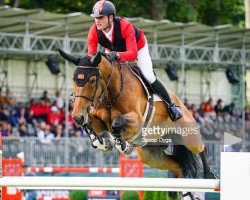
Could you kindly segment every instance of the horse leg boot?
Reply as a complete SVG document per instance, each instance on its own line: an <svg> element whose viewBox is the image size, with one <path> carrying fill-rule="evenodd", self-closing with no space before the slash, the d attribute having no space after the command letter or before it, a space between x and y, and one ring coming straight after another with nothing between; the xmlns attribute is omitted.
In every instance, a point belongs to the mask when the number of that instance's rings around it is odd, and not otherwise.
<svg viewBox="0 0 250 200"><path fill-rule="evenodd" d="M171 99L166 89L162 83L157 79L151 85L153 89L156 94L160 95L166 104L169 112L170 119L173 121L175 121L179 119L183 116L183 114L180 109L180 108L177 107Z"/></svg>
<svg viewBox="0 0 250 200"><path fill-rule="evenodd" d="M123 116L117 116L113 121L111 127L113 131L113 134L115 138L115 148L119 150L119 152L127 154L131 154L133 150L133 147L131 143L127 141L123 138L123 133L125 129L126 122L126 118Z"/></svg>
<svg viewBox="0 0 250 200"><path fill-rule="evenodd" d="M111 141L106 138L103 138L97 135L89 123L87 123L82 127L83 129L88 135L91 141L92 146L95 148L104 152L108 152L112 150L113 146L111 142Z"/></svg>

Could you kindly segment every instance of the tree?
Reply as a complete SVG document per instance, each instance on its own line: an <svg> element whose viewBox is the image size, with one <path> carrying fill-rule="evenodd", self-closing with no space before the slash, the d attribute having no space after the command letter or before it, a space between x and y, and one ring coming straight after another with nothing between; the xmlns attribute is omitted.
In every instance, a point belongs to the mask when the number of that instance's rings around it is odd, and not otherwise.
<svg viewBox="0 0 250 200"><path fill-rule="evenodd" d="M198 12L196 7L195 5L197 4L198 0L167 0L166 18L172 20L170 21L185 22L196 21L198 16Z"/></svg>
<svg viewBox="0 0 250 200"><path fill-rule="evenodd" d="M245 18L244 13L244 0L174 0L136 0L138 1L130 0L123 1L117 0L111 0L116 6L118 16L129 17L142 17L142 18L159 20L164 19L169 19L175 22L186 22L195 21L212 26L222 24L226 24L230 23L237 26L244 26L244 22ZM98 0L63 0L65 1L57 0L50 1L38 0L0 0L0 4L7 4L13 7L17 7L29 9L42 8L48 11L56 13L62 13L83 12L87 14L91 13L93 5Z"/></svg>
<svg viewBox="0 0 250 200"><path fill-rule="evenodd" d="M199 15L197 20L200 22L205 24L214 26L215 25L224 24L228 24L230 23L234 25L241 25L244 20L244 7L243 0L212 0L214 1L208 0L204 0L198 2L197 8Z"/></svg>
<svg viewBox="0 0 250 200"><path fill-rule="evenodd" d="M160 20L164 19L165 15L166 9L167 4L166 1L162 0L151 0L151 13L152 19L156 20Z"/></svg>

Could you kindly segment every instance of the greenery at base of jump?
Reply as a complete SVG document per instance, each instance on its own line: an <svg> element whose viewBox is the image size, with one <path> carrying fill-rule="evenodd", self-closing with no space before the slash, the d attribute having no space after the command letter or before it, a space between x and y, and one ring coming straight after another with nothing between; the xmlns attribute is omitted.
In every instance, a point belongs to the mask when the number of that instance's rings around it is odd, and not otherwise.
<svg viewBox="0 0 250 200"><path fill-rule="evenodd" d="M70 196L70 200L87 200L87 198L88 192L85 190L73 190L72 192L71 190Z"/></svg>
<svg viewBox="0 0 250 200"><path fill-rule="evenodd" d="M137 192L135 191L125 191L122 193L121 200L139 200L139 196Z"/></svg>
<svg viewBox="0 0 250 200"><path fill-rule="evenodd" d="M158 191L145 191L143 196L143 200L179 200L179 197L178 193L174 192L170 192Z"/></svg>
<svg viewBox="0 0 250 200"><path fill-rule="evenodd" d="M177 193L173 192L155 191L145 191L143 196L143 200L175 200L179 199L179 195ZM70 200L87 200L87 193L89 193L85 190L72 190L70 194ZM137 191L125 191L122 193L121 200L138 200L140 199Z"/></svg>

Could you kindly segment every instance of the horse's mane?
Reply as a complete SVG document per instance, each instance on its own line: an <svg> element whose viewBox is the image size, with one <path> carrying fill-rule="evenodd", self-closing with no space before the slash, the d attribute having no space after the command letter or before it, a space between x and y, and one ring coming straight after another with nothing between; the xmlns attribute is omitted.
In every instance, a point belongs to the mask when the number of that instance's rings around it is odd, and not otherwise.
<svg viewBox="0 0 250 200"><path fill-rule="evenodd" d="M91 60L91 58L95 56L97 54L95 54L91 56L90 55L86 55L80 58L78 64L78 66L85 66L98 67L96 66L95 65ZM104 56L107 60L106 55L106 54L102 52L100 52L102 56Z"/></svg>
<svg viewBox="0 0 250 200"><path fill-rule="evenodd" d="M78 66L90 66L97 67L95 66L94 66L92 62L91 61L92 56L86 55L82 57L81 57L79 61Z"/></svg>

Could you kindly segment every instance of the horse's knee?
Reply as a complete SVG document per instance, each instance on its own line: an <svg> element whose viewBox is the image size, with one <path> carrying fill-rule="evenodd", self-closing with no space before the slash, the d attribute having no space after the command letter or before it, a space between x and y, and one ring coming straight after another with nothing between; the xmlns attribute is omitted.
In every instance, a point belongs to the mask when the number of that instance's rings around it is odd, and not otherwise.
<svg viewBox="0 0 250 200"><path fill-rule="evenodd" d="M205 149L205 145L194 145L196 146L191 146L187 147L188 149L189 150L193 153L197 153L198 154L204 151Z"/></svg>
<svg viewBox="0 0 250 200"><path fill-rule="evenodd" d="M122 132L124 130L126 123L126 118L123 116L119 116L115 118L114 119L111 126L112 130L116 133L118 132Z"/></svg>

